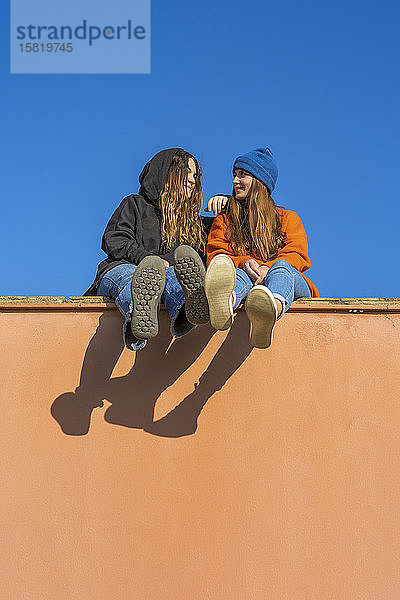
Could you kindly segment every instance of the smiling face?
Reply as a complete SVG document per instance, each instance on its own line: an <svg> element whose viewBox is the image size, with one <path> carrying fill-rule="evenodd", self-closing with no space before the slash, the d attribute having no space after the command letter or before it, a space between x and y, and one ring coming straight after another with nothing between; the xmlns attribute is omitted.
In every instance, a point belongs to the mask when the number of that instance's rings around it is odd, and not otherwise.
<svg viewBox="0 0 400 600"><path fill-rule="evenodd" d="M254 177L247 172L241 169L236 169L234 172L233 187L234 191L234 195L237 200L242 201L247 198L251 188Z"/></svg>
<svg viewBox="0 0 400 600"><path fill-rule="evenodd" d="M189 158L188 163L188 172L186 186L186 194L188 198L190 198L192 194L196 184L197 173L197 169L196 164L193 158Z"/></svg>

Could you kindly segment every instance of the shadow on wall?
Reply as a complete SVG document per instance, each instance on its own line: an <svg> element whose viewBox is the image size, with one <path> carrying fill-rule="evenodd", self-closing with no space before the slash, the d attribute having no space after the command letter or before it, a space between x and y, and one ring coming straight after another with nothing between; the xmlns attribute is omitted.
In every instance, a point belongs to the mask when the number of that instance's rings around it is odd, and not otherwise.
<svg viewBox="0 0 400 600"><path fill-rule="evenodd" d="M220 389L249 355L252 349L248 342L248 319L237 319L206 370L194 386L194 391L183 399L173 410L158 421L154 421L155 405L162 392L176 381L202 353L215 332L210 325L198 327L185 336L173 342L166 324L168 319L161 319L160 332L156 340L149 342L143 350L137 352L133 366L126 376L110 378L124 348L121 337L121 321L102 314L97 329L87 348L82 368L79 387L73 392L67 392L57 397L51 407L51 413L66 435L85 435L89 432L91 414L94 408L103 406L103 398L111 403L104 415L105 420L110 423L127 427L143 429L151 434L166 437L179 437L196 433L198 416L209 398Z"/></svg>

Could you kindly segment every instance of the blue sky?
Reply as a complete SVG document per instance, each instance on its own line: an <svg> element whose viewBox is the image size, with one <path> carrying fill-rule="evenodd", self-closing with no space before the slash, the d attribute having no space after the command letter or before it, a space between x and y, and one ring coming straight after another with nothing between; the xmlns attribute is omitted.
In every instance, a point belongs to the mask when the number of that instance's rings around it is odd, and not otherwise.
<svg viewBox="0 0 400 600"><path fill-rule="evenodd" d="M138 174L149 157L164 147L182 146L196 155L202 165L205 197L231 189L231 164L237 155L259 146L271 146L280 168L274 200L278 203L299 213L307 230L312 266L308 273L324 297L400 297L398 259L400 104L399 62L400 50L398 1L339 0L334 3L290 0L278 3L267 0L203 2L152 0L152 66L151 75L11 75L9 63L9 8L1 6L1 198L2 282L0 295L79 295L91 284L98 263L104 256L100 248L102 231L122 196L138 191Z"/></svg>

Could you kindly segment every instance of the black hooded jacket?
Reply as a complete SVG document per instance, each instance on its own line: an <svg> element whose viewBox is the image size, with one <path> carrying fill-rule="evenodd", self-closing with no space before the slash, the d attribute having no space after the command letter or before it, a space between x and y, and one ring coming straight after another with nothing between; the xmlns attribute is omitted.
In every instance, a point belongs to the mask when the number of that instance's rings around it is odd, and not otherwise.
<svg viewBox="0 0 400 600"><path fill-rule="evenodd" d="M102 240L102 250L109 256L100 263L94 282L84 295L96 295L98 286L103 275L108 271L118 265L128 263L137 265L145 256L156 255L172 264L174 251L178 244L171 248L166 248L162 246L161 225L161 212L159 208L159 200L174 154L181 149L175 148L161 151L157 154L145 165L139 178L140 186L139 195L130 195L124 198L112 216L105 230ZM210 224L206 221L206 230Z"/></svg>

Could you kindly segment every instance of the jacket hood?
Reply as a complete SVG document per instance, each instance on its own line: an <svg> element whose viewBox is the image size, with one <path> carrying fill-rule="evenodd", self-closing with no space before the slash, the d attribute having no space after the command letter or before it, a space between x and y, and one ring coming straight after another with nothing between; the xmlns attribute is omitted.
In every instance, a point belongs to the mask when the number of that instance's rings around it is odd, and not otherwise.
<svg viewBox="0 0 400 600"><path fill-rule="evenodd" d="M158 208L160 195L164 187L170 165L171 165L173 156L181 149L179 148L173 148L161 151L148 161L144 167L139 177L140 188L139 191L139 195L145 198L149 203Z"/></svg>

